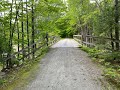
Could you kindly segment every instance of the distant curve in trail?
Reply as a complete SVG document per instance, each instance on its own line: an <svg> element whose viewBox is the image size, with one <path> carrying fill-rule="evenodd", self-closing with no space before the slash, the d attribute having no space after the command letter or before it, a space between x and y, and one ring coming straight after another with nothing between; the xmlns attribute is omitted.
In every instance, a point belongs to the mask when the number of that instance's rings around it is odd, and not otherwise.
<svg viewBox="0 0 120 90"><path fill-rule="evenodd" d="M103 76L102 75L102 69L92 62L91 60L86 53L77 48L79 45L77 42L72 39L62 39L54 45L52 47L45 57L42 59L39 65L39 66L36 78L31 82L29 84L25 89L26 90L116 90L111 86L109 85L107 81L105 81Z"/></svg>

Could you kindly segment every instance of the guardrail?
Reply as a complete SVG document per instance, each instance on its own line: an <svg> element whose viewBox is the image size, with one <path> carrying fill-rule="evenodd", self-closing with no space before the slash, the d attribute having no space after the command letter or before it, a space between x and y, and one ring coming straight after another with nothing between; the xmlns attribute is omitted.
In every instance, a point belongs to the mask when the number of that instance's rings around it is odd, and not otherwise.
<svg viewBox="0 0 120 90"><path fill-rule="evenodd" d="M73 38L77 41L82 45L85 45L89 47L95 47L97 45L101 45L99 44L105 45L106 44L111 45L111 51L112 50L116 49L115 48L115 46L112 46L114 44L115 45L115 43L120 43L120 40L117 40L113 38L112 39L110 38L103 37L99 37L88 35L87 35L83 37L83 35L73 35ZM105 47L105 49L110 49L110 48L107 47L109 46Z"/></svg>
<svg viewBox="0 0 120 90"><path fill-rule="evenodd" d="M89 37L91 38L88 38L87 35L84 39L83 35L73 35L73 38L77 41L82 45L85 45L90 47L94 47L95 45L93 42L93 38Z"/></svg>
<svg viewBox="0 0 120 90"><path fill-rule="evenodd" d="M19 66L23 64L24 62L24 60L29 59L29 60L32 59L36 58L41 55L43 47L44 48L45 48L49 47L60 39L58 38L60 37L52 36L47 37L49 36L45 37L44 39L41 39L36 42L32 44L17 52L15 52L8 56L8 54L7 53L3 54L2 62L3 66L3 67L2 71L6 71L4 70L9 69L15 66ZM41 52L37 55L37 53L35 52L40 51L41 48ZM28 52L28 47L30 50L30 52ZM23 54L24 51L24 56Z"/></svg>

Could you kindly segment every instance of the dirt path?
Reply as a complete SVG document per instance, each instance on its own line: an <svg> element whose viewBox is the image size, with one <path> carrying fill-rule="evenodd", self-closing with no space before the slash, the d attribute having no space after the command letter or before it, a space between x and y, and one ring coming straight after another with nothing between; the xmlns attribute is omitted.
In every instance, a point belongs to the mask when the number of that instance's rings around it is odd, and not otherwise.
<svg viewBox="0 0 120 90"><path fill-rule="evenodd" d="M107 83L108 82L103 80L105 79L104 78L102 75L102 70L88 58L87 54L79 49L80 48L75 48L78 47L78 43L75 41L71 39L64 39L52 46L52 47L46 56L41 60L38 74L34 80L29 84L25 90L116 90L110 87ZM101 83L104 81L104 83L105 84Z"/></svg>

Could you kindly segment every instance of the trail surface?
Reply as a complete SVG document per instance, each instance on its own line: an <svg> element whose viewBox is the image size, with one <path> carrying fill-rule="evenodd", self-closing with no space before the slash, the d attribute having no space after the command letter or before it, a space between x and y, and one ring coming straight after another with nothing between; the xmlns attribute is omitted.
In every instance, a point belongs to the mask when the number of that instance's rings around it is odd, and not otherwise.
<svg viewBox="0 0 120 90"><path fill-rule="evenodd" d="M45 57L41 60L39 67L39 72L37 72L37 75L35 79L29 84L25 90L116 90L110 87L106 80L105 82L104 80L104 77L102 75L102 69L95 64L91 61L86 53L77 48L79 45L77 42L72 39L62 39L64 40L60 40L59 42L52 46L52 47Z"/></svg>

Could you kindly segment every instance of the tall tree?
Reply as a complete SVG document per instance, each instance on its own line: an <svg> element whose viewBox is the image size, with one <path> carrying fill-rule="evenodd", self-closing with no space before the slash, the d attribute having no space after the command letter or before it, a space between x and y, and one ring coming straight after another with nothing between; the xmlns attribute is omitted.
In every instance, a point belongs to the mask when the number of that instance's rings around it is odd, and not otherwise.
<svg viewBox="0 0 120 90"><path fill-rule="evenodd" d="M115 39L118 40L119 40L119 7L118 0L115 0ZM116 42L116 50L119 50L119 44L120 43Z"/></svg>

